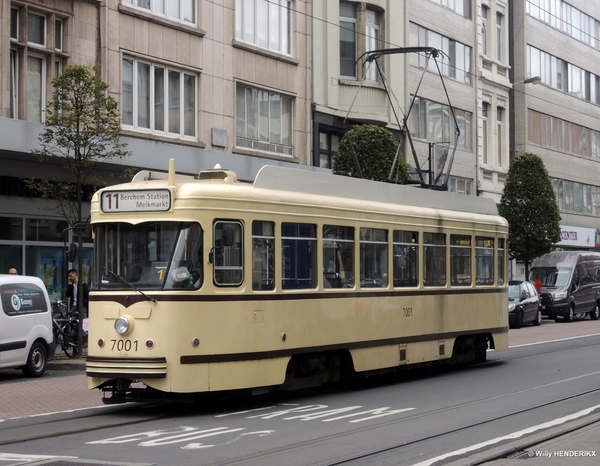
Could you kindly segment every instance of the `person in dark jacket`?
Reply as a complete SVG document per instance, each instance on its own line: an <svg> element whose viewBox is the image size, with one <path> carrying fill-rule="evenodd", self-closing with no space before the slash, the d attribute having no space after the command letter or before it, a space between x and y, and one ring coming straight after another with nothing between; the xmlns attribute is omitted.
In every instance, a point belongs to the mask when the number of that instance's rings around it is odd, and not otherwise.
<svg viewBox="0 0 600 466"><path fill-rule="evenodd" d="M88 309L89 297L89 288L86 282L78 282L78 277L76 269L70 269L68 272L68 285L66 294L69 304L69 308L73 311L79 311ZM82 286L82 307L78 301L79 297L79 286Z"/></svg>

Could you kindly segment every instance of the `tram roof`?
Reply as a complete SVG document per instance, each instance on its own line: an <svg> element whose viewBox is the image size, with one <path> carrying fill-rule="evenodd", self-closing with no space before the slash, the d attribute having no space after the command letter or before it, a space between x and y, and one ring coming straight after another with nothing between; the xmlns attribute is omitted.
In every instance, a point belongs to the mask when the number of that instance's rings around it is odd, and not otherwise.
<svg viewBox="0 0 600 466"><path fill-rule="evenodd" d="M348 177L313 171L266 165L260 169L253 184L256 188L296 192L301 193L387 203L409 205L411 206L492 215L498 215L497 206L493 199L464 195L442 191L424 189L416 185L400 185Z"/></svg>

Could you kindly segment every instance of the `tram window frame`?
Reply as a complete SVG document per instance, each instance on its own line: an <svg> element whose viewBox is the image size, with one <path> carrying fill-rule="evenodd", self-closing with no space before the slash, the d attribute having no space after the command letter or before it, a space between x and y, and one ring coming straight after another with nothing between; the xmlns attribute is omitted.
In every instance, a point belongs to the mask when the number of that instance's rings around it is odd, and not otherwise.
<svg viewBox="0 0 600 466"><path fill-rule="evenodd" d="M419 233L415 231L393 230L393 287L417 287L419 283Z"/></svg>
<svg viewBox="0 0 600 466"><path fill-rule="evenodd" d="M475 267L476 285L494 285L494 274L495 270L494 259L494 250L495 240L491 237L480 237L476 236L475 241Z"/></svg>
<svg viewBox="0 0 600 466"><path fill-rule="evenodd" d="M446 268L447 256L446 233L423 232L423 280L424 286L446 286L446 280L447 272Z"/></svg>
<svg viewBox="0 0 600 466"><path fill-rule="evenodd" d="M244 231L242 223L237 220L227 220L222 219L213 221L213 245L211 250L213 267L213 281L216 286L232 287L242 285L244 278L244 247L243 243L244 237ZM229 235L224 229L225 225L233 227L232 238L232 244L228 245L224 244L225 237Z"/></svg>
<svg viewBox="0 0 600 466"><path fill-rule="evenodd" d="M312 289L317 287L317 226L314 224L291 222L284 222L281 224L282 272L282 289L286 290L303 289Z"/></svg>
<svg viewBox="0 0 600 466"><path fill-rule="evenodd" d="M498 242L497 257L498 266L497 271L498 271L497 286L503 286L505 282L506 258L506 242L505 238L498 238Z"/></svg>
<svg viewBox="0 0 600 466"><path fill-rule="evenodd" d="M472 237L469 235L464 235L450 234L450 253L451 275L451 282L452 286L470 286L472 283Z"/></svg>
<svg viewBox="0 0 600 466"><path fill-rule="evenodd" d="M274 289L275 277L275 224L271 221L254 220L252 223L252 289L256 291L270 291Z"/></svg>
<svg viewBox="0 0 600 466"><path fill-rule="evenodd" d="M388 230L377 228L360 228L359 240L360 268L360 288L388 287L388 252L389 248L388 235Z"/></svg>
<svg viewBox="0 0 600 466"><path fill-rule="evenodd" d="M355 250L354 252L355 241L354 236L356 228L349 226L327 225L323 225L323 242L322 246L323 256L323 288L348 289L354 287L355 267Z"/></svg>

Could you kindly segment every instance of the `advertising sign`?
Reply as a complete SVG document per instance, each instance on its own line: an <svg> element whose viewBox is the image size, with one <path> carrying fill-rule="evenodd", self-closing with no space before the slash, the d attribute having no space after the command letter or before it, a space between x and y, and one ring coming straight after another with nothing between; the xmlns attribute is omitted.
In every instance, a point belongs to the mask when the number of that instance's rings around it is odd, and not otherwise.
<svg viewBox="0 0 600 466"><path fill-rule="evenodd" d="M47 312L47 305L43 291L35 285L31 284L13 284L0 285L0 297L4 313L9 316L15 316Z"/></svg>

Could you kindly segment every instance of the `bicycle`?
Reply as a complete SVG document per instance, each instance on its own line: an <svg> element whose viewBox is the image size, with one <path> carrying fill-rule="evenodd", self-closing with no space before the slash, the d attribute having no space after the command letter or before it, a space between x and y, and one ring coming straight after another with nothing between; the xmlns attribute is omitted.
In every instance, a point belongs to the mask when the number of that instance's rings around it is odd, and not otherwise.
<svg viewBox="0 0 600 466"><path fill-rule="evenodd" d="M60 346L68 358L78 357L78 345L79 321L77 312L69 312L67 303L60 300L52 301L53 327L54 337L57 347ZM84 332L83 341L83 348L87 348L87 332Z"/></svg>

